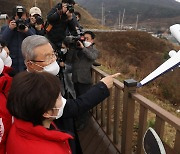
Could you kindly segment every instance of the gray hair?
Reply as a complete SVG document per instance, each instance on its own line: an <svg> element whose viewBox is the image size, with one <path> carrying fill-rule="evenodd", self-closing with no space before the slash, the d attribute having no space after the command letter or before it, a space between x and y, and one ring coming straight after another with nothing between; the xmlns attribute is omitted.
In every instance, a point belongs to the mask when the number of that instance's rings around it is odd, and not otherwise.
<svg viewBox="0 0 180 154"><path fill-rule="evenodd" d="M49 41L46 37L38 35L31 35L33 36L29 36L24 39L22 43L21 50L22 48L22 54L25 60L25 61L32 60L36 58L36 56L34 52L34 50L35 48L46 44L50 42Z"/></svg>

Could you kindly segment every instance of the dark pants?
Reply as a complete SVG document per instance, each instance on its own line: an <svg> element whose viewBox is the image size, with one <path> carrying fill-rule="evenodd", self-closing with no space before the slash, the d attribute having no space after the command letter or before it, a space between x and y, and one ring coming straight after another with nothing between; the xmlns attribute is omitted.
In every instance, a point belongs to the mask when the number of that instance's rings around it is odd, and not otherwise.
<svg viewBox="0 0 180 154"><path fill-rule="evenodd" d="M85 93L91 88L92 84L85 84L77 82L78 83L74 83L74 88L76 93L76 97L77 97ZM86 112L81 115L77 117L76 122L77 130L83 129L86 124L87 124L89 115L88 112Z"/></svg>

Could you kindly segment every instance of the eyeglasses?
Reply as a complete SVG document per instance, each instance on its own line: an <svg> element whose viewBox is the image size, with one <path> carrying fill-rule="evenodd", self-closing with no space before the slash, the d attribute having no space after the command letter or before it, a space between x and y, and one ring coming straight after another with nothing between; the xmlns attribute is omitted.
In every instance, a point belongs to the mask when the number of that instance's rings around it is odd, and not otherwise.
<svg viewBox="0 0 180 154"><path fill-rule="evenodd" d="M49 64L57 59L57 58L55 54L55 53L52 54L45 57L45 60L31 60L29 61L36 62L47 62L45 63Z"/></svg>

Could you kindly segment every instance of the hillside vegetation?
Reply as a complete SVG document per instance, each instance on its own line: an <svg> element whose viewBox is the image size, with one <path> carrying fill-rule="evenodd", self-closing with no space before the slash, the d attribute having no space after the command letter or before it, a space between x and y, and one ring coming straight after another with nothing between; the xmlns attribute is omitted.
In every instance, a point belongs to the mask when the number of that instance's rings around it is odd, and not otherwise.
<svg viewBox="0 0 180 154"><path fill-rule="evenodd" d="M76 5L75 8L75 10L81 13L82 17L81 22L80 22L83 26L84 28L88 28L95 29L93 28L97 29L95 28L99 29L97 28L102 28L102 26L100 24L98 20L92 17L92 15L88 13L89 12L78 5ZM103 27L104 28L105 28L107 27Z"/></svg>
<svg viewBox="0 0 180 154"><path fill-rule="evenodd" d="M97 33L97 41L96 39L97 48L101 51L101 55L99 59L102 65L106 66L108 70L112 70L116 72L121 72L124 79L130 78L134 78L138 81L140 81L155 69L166 60L168 59L168 52L173 49L178 50L180 47L176 47L169 43L165 40L161 40L153 37L149 34L145 32L131 31L127 31L125 32L114 32L100 33L102 32ZM150 94L154 95L161 100L167 99L174 104L180 104L180 80L179 75L180 77L180 72L178 68L173 71L166 74L160 77L148 84L143 87L140 91L148 96Z"/></svg>

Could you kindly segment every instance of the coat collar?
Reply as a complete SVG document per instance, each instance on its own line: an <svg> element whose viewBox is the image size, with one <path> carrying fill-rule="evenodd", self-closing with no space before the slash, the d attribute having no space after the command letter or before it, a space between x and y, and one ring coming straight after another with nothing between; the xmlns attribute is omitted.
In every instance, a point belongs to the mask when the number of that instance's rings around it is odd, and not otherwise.
<svg viewBox="0 0 180 154"><path fill-rule="evenodd" d="M44 127L40 125L36 126L32 126L34 125L32 123L17 119L16 118L14 124L17 130L17 131L19 134L28 138L35 139L42 139L40 138L54 141L65 141L69 139L73 139L74 138L70 135L57 130L49 130Z"/></svg>

